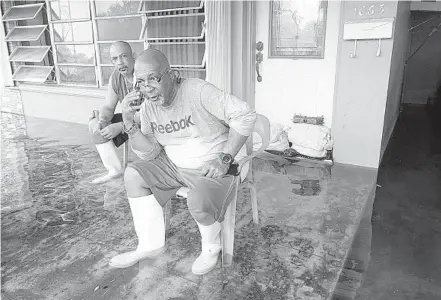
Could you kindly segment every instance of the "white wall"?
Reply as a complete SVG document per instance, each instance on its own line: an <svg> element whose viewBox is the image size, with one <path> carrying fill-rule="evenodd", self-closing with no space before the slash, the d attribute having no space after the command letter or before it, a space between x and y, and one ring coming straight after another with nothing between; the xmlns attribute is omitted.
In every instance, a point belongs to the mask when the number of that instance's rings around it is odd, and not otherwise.
<svg viewBox="0 0 441 300"><path fill-rule="evenodd" d="M338 75L336 85L336 92L332 130L334 142L334 158L336 162L369 167L378 168L380 160L381 145L383 133L386 103L387 103L393 44L393 39L382 40L381 47L381 54L378 58L376 55L378 44L377 40L358 41L356 58L351 58L355 42L341 39L341 48L339 52ZM364 5L369 6L373 1L345 1L342 6L342 22L364 20L370 16L358 16L354 14L355 9ZM380 16L385 18L396 17L397 11L397 1L384 3L384 13Z"/></svg>
<svg viewBox="0 0 441 300"><path fill-rule="evenodd" d="M97 89L75 88L70 88L58 86L54 87L47 86L27 85L20 85L19 87L21 94L23 105L25 115L35 117L51 119L68 122L88 124L88 120L91 115L93 110L98 109L105 103L105 91ZM121 109L117 107L117 112Z"/></svg>
<svg viewBox="0 0 441 300"><path fill-rule="evenodd" d="M325 52L324 59L308 59L268 58L269 26L269 1L257 1L257 38L256 42L261 40L264 44L264 59L262 65L262 73L263 81L256 84L256 110L265 115L272 121L288 125L292 123L293 114L303 114L309 116L324 116L326 125L330 127L332 122L334 92L340 15L340 1L328 1L328 7L326 29Z"/></svg>

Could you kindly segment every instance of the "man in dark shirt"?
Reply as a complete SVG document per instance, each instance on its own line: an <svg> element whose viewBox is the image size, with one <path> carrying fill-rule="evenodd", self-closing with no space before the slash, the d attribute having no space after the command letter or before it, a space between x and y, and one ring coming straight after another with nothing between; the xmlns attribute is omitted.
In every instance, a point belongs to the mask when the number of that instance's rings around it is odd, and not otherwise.
<svg viewBox="0 0 441 300"><path fill-rule="evenodd" d="M106 102L99 111L94 113L89 123L89 132L91 133L93 141L104 165L108 172L107 174L93 180L92 183L103 183L122 174L122 165L117 155L116 148L123 144L128 140L128 136L123 130L123 125L121 113L114 114L116 107L133 88L134 56L130 45L127 42L119 41L112 44L110 48L110 59L115 68L110 77L108 87L106 98Z"/></svg>

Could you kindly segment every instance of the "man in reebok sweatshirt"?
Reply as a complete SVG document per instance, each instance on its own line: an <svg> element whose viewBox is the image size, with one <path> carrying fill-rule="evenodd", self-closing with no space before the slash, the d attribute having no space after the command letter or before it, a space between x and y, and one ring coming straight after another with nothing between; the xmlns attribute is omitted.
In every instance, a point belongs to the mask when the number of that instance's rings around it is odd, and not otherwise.
<svg viewBox="0 0 441 300"><path fill-rule="evenodd" d="M192 265L192 273L199 275L206 274L215 267L221 250L220 231L225 212L236 190L235 178L227 173L234 160L246 155L244 144L254 128L256 114L247 103L217 88L204 80L193 78L184 79L180 77L178 72L171 70L168 60L162 52L152 49L148 49L140 54L135 64L135 77L146 100L141 106L131 105L140 95L136 90L128 94L122 102L124 127L130 138L132 148L141 159L130 164L125 171L124 179L139 245L136 250L116 256L110 261L110 265L121 268L128 267L147 257L153 257L163 252L165 248L165 235L163 207L180 187L190 188L187 199L188 208L200 231L202 244L202 252ZM134 121L134 112L140 108L140 127Z"/></svg>

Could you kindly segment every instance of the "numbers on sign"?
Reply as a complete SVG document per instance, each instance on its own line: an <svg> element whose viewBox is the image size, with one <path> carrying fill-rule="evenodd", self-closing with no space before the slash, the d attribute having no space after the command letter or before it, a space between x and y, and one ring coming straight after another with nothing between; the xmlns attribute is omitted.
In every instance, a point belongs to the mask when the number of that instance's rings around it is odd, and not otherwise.
<svg viewBox="0 0 441 300"><path fill-rule="evenodd" d="M385 11L385 4L380 4L379 7L379 14L383 14Z"/></svg>
<svg viewBox="0 0 441 300"><path fill-rule="evenodd" d="M379 15L383 14L385 11L385 4L374 4L369 6L365 5L358 7L356 7L354 8L355 16L358 17L370 16Z"/></svg>

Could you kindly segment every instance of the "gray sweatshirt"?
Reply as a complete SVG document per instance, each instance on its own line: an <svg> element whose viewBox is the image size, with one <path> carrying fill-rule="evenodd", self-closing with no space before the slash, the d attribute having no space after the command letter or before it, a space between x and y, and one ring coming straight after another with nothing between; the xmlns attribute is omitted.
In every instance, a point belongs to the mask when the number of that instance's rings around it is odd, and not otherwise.
<svg viewBox="0 0 441 300"><path fill-rule="evenodd" d="M219 153L223 151L228 138L229 128L244 136L248 136L252 133L256 117L255 111L251 109L247 103L217 88L213 85L201 79L191 78L183 80L173 103L168 107L157 106L148 101L144 102L140 113L142 133L151 137L153 135L165 151L172 162L180 168L199 169L208 161L214 159ZM244 146L237 158L243 157L246 153ZM139 157L143 158L143 153L138 152Z"/></svg>

